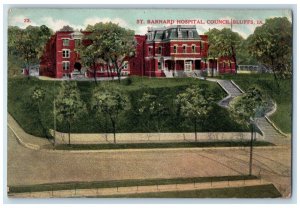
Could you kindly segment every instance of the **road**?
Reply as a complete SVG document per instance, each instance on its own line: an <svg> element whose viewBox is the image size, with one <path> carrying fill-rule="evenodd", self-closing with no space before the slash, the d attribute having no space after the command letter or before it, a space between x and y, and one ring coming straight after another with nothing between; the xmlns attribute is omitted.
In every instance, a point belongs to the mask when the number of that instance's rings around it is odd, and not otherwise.
<svg viewBox="0 0 300 208"><path fill-rule="evenodd" d="M87 153L77 152L65 152L28 149L18 144L15 135L8 127L8 185L23 185L47 183L79 181L92 181L113 180L132 179L155 178L194 177L216 176L246 174L248 173L249 150L224 148L218 149L205 149L207 150L193 149L137 150L133 151L127 150L104 152L91 152ZM260 174L264 180L272 182L284 196L289 196L291 188L291 153L289 145L275 148L254 148L253 174Z"/></svg>

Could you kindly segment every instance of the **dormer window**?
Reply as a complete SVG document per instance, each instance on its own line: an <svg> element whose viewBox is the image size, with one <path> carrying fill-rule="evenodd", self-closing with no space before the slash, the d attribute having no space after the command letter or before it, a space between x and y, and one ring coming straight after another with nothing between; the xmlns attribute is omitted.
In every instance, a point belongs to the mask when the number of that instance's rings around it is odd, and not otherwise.
<svg viewBox="0 0 300 208"><path fill-rule="evenodd" d="M193 31L189 31L188 33L188 37L191 38L193 37Z"/></svg>

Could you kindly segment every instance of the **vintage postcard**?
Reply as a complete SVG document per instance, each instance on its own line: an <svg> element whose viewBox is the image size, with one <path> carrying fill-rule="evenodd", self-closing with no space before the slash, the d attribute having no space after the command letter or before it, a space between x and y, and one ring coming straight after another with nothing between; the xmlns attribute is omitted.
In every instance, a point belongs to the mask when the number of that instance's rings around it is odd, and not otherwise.
<svg viewBox="0 0 300 208"><path fill-rule="evenodd" d="M8 131L7 195L12 198L75 198L79 197L114 198L291 198L292 96L292 66L293 14L290 9L191 9L159 9L43 8L9 8L7 33L8 47L8 122Z"/></svg>

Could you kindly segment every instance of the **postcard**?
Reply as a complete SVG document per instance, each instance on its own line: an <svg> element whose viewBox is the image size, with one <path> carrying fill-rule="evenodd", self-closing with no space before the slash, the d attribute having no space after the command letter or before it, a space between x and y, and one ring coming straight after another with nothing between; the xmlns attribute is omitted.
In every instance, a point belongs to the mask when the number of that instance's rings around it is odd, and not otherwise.
<svg viewBox="0 0 300 208"><path fill-rule="evenodd" d="M292 146L292 81L293 71L292 56L293 24L292 11L288 9L207 9L195 8L188 9L78 8L12 8L8 9L7 48L8 101L7 140L8 148L7 179L7 193L10 198L213 198L291 198Z"/></svg>

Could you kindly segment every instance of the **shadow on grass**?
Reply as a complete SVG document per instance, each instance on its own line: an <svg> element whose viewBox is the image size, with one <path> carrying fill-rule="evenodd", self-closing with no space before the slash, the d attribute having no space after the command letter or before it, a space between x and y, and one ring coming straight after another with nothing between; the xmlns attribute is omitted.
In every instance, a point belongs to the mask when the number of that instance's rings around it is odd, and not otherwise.
<svg viewBox="0 0 300 208"><path fill-rule="evenodd" d="M144 149L167 148L194 148L217 147L246 147L250 146L250 142L248 141L216 141L212 142L188 142L166 143L120 143L114 144L110 143L106 144L70 144L72 145L65 144L60 144L55 146L56 151L57 150L97 150L120 149ZM274 146L274 144L264 141L256 141L252 143L255 146Z"/></svg>

